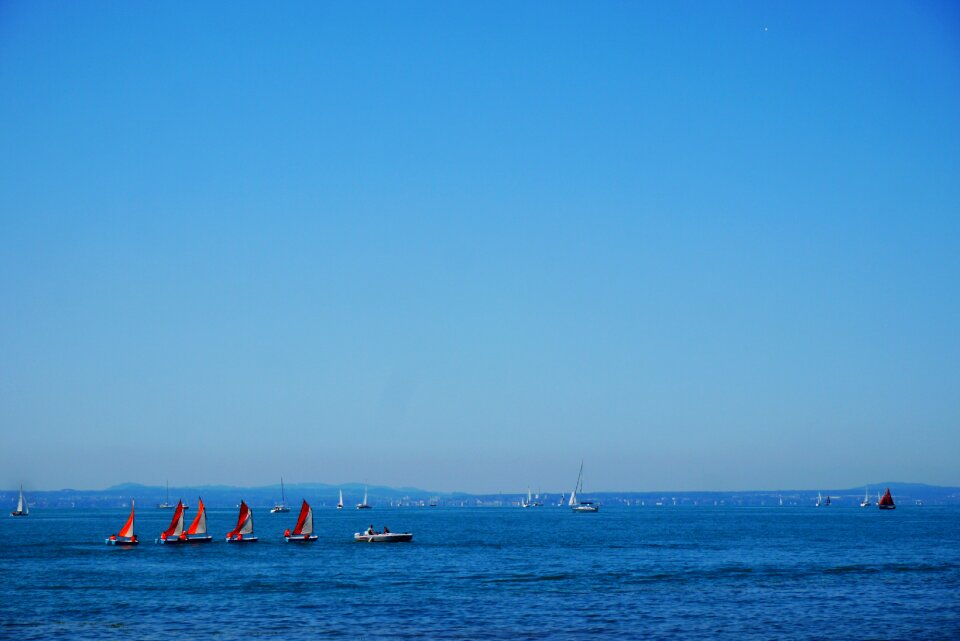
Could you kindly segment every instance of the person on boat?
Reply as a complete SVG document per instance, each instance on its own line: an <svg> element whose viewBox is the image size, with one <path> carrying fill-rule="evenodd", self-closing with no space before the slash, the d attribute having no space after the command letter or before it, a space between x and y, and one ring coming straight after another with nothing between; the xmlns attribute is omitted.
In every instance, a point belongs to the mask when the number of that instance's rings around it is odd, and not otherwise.
<svg viewBox="0 0 960 641"><path fill-rule="evenodd" d="M389 534L390 532L387 526L385 525L384 524L383 533L385 534Z"/></svg>
<svg viewBox="0 0 960 641"><path fill-rule="evenodd" d="M372 525L373 524L370 524L366 533L367 535L371 536L375 534L377 534L376 533Z"/></svg>
<svg viewBox="0 0 960 641"><path fill-rule="evenodd" d="M287 528L284 533L285 538L286 537L288 537L292 534L289 532L291 532L289 528Z"/></svg>

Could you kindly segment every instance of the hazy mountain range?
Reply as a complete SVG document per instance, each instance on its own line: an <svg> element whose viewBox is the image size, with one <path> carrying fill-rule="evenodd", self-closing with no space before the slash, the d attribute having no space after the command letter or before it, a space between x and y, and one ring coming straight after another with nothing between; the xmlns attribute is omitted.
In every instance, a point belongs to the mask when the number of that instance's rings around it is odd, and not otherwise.
<svg viewBox="0 0 960 641"><path fill-rule="evenodd" d="M842 488L732 491L710 491L592 492L585 497L607 505L642 506L702 506L707 505L750 506L779 505L781 497L785 506L813 506L818 493L830 497L834 507L855 506L864 497L865 487ZM114 508L128 506L132 498L143 508L154 507L167 498L167 488L125 483L100 490L79 490L25 491L30 507L41 508L99 507ZM439 506L516 506L527 493L526 489L496 494L442 493L410 487L367 486L369 503L374 506L426 506L434 503ZM171 504L182 498L188 505L194 505L199 495L209 507L234 507L241 499L255 507L270 507L281 500L281 487L277 484L259 487L209 486L178 486L168 488ZM869 485L871 498L875 501L878 493L889 487L898 505L913 506L919 501L926 505L960 505L960 488L901 482L884 482ZM317 507L334 506L342 488L346 507L352 507L362 499L365 486L359 483L335 485L317 483L285 484L286 503L294 507L304 498ZM559 505L561 492L540 493L545 507ZM0 491L0 503L15 505L18 489ZM565 500L570 496L568 490L563 495Z"/></svg>

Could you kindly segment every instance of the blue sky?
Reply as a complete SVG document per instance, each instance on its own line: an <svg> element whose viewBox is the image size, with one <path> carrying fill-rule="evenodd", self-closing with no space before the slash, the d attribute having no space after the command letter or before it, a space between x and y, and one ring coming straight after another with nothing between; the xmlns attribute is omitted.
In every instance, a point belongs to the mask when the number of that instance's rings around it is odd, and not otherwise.
<svg viewBox="0 0 960 641"><path fill-rule="evenodd" d="M466 491L569 490L585 457L587 490L825 487L898 480L960 485L960 332L960 13L952 3L235 3L6 2L0 13L0 485L99 487L125 481L186 483L361 482Z"/></svg>

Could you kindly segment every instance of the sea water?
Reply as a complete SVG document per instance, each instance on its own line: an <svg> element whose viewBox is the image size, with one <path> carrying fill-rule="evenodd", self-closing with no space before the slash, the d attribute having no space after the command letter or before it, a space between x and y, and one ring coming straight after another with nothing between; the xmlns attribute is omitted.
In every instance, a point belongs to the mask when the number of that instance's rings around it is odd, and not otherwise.
<svg viewBox="0 0 960 641"><path fill-rule="evenodd" d="M367 511L315 508L316 544L286 544L281 537L297 516L255 509L255 528L261 542L244 545L223 543L223 536L236 521L236 510L208 510L208 525L215 543L177 546L155 545L154 540L167 525L173 511L148 508L138 510L137 529L142 545L128 549L106 546L103 539L121 527L127 510L33 510L28 518L0 517L0 637L14 639L511 639L910 639L960 639L960 507L906 507L887 513L874 508L805 508L604 507L599 514L573 514L566 508L377 508ZM415 533L412 544L353 543L352 534L371 525Z"/></svg>

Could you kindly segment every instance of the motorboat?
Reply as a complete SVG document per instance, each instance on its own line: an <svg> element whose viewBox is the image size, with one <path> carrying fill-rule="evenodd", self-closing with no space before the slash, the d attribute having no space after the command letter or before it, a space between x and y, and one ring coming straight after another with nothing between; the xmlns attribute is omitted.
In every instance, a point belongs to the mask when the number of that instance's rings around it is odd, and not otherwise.
<svg viewBox="0 0 960 641"><path fill-rule="evenodd" d="M371 528L364 532L359 532L354 534L354 539L356 542L379 543L389 543L408 542L412 541L413 533L374 532Z"/></svg>

